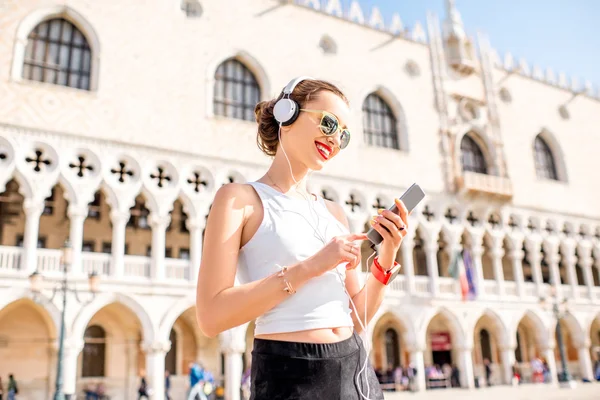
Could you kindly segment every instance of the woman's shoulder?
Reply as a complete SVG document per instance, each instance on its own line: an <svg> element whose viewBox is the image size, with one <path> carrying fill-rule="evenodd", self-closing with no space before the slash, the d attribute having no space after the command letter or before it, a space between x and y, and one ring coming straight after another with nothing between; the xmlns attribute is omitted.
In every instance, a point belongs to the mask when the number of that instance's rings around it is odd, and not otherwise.
<svg viewBox="0 0 600 400"><path fill-rule="evenodd" d="M217 202L222 203L222 202L227 203L244 204L253 203L255 198L257 197L255 191L251 185L243 183L227 183L219 188L216 193L213 204Z"/></svg>

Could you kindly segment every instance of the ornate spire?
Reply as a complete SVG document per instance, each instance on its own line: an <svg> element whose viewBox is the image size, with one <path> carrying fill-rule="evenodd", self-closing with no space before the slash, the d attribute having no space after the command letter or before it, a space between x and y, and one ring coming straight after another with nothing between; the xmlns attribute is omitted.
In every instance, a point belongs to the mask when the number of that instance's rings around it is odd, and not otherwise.
<svg viewBox="0 0 600 400"><path fill-rule="evenodd" d="M474 50L471 41L467 36L464 27L461 16L456 7L455 0L446 0L446 18L444 22L444 36L447 59L450 65L459 72L468 74L474 71L475 67L474 58Z"/></svg>
<svg viewBox="0 0 600 400"><path fill-rule="evenodd" d="M461 16L456 7L455 0L446 0L446 20L444 25L446 37L452 36L458 39L465 39L466 35L463 24Z"/></svg>

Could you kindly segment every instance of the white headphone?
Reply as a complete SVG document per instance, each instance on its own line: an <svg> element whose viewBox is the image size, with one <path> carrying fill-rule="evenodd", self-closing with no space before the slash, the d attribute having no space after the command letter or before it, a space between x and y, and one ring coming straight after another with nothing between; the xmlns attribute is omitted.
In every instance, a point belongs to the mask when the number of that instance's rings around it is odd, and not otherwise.
<svg viewBox="0 0 600 400"><path fill-rule="evenodd" d="M297 85L304 80L313 80L313 78L306 76L300 76L289 82L283 90L283 97L276 102L273 111L274 119L282 126L289 126L296 120L299 114L300 108L299 104L297 102L290 98L290 96Z"/></svg>

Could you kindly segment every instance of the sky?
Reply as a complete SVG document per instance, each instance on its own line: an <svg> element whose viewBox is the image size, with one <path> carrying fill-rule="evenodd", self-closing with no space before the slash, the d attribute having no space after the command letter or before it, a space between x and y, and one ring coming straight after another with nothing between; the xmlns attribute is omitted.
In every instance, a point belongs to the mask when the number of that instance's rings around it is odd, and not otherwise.
<svg viewBox="0 0 600 400"><path fill-rule="evenodd" d="M502 60L507 51L511 52L515 61L524 58L530 67L535 64L545 70L550 67L558 77L558 72L565 72L570 82L572 77L576 77L579 83L589 80L595 88L596 94L600 86L600 0L456 0L456 5L462 17L467 33L474 36L478 30L487 34L492 45L498 52ZM360 0L366 20L373 6L378 6L384 18L387 27L389 26L393 13L398 12L405 27L412 27L416 21L420 21L426 31L426 11L433 11L442 19L445 15L445 0ZM350 0L341 0L345 11L349 9Z"/></svg>

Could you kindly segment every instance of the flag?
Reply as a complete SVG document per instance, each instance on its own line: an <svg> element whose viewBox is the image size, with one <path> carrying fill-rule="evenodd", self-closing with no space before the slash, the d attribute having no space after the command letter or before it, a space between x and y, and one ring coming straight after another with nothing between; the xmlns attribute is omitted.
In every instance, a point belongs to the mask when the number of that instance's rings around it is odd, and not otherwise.
<svg viewBox="0 0 600 400"><path fill-rule="evenodd" d="M469 289L469 287L465 268L460 250L454 256L449 271L452 277L459 281L461 291L462 299L466 300Z"/></svg>
<svg viewBox="0 0 600 400"><path fill-rule="evenodd" d="M475 299L477 296L477 288L475 282L474 270L473 265L472 259L468 250L469 249L463 249L463 258L466 274L468 285L468 289L470 299Z"/></svg>

